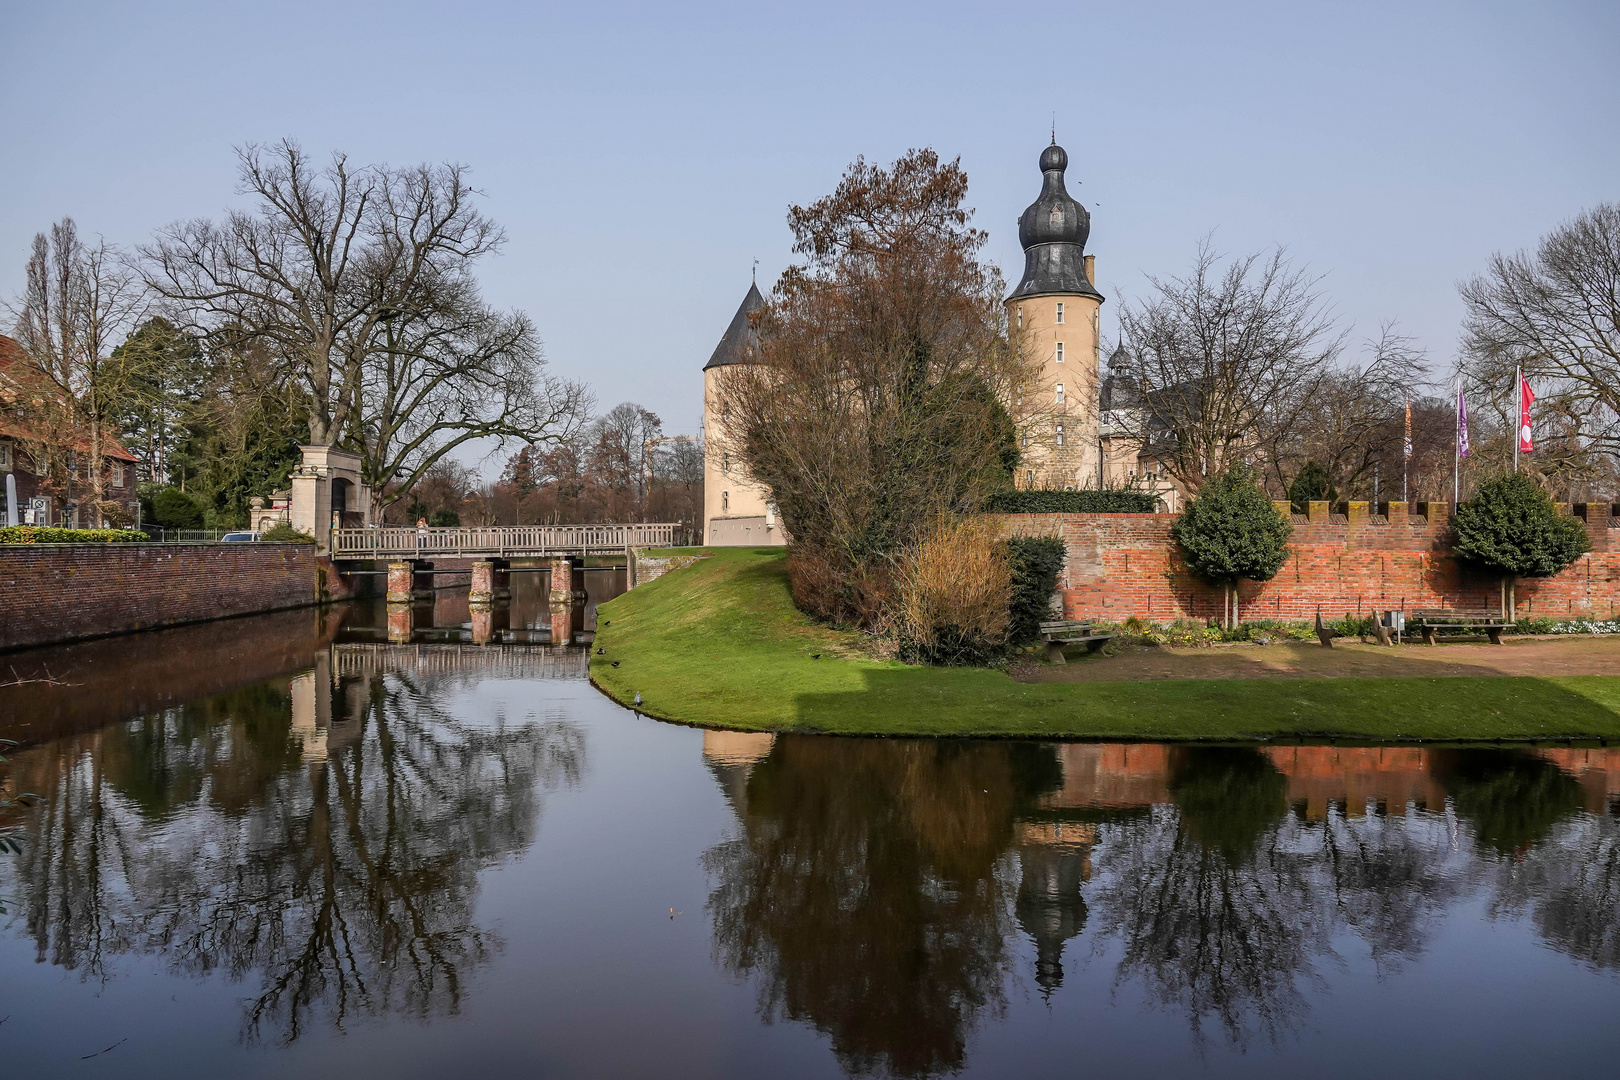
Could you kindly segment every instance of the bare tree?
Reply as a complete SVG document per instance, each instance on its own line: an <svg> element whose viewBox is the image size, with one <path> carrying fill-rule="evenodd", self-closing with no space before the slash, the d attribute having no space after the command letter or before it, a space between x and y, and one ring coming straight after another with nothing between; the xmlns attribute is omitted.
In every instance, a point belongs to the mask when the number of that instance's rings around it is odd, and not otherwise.
<svg viewBox="0 0 1620 1080"><path fill-rule="evenodd" d="M1422 396L1430 387L1425 354L1408 335L1401 334L1393 322L1384 323L1377 338L1364 342L1366 361L1358 366L1326 366L1316 377L1302 382L1282 407L1271 412L1278 424L1258 433L1257 445L1274 488L1284 492L1308 460L1321 464L1334 488L1344 494L1371 495L1376 470L1382 469L1380 494L1398 492L1405 437L1404 414L1406 404L1422 405Z"/></svg>
<svg viewBox="0 0 1620 1080"><path fill-rule="evenodd" d="M27 356L26 370L11 372L29 417L23 448L50 485L71 501L73 480L82 473L87 483L97 525L115 508L105 500L105 456L131 387L124 360L113 355L114 348L138 318L144 298L137 279L122 266L115 248L102 239L90 245L80 239L73 219L65 218L34 238L23 297L7 306L14 318L16 339Z"/></svg>
<svg viewBox="0 0 1620 1080"><path fill-rule="evenodd" d="M1620 204L1606 203L1586 211L1544 237L1535 253L1494 254L1485 272L1461 284L1461 295L1468 310L1462 340L1469 374L1482 384L1513 392L1511 369L1520 366L1527 376L1540 381L1538 409L1562 418L1578 441L1605 454L1620 454Z"/></svg>
<svg viewBox="0 0 1620 1080"><path fill-rule="evenodd" d="M1130 437L1149 449L1188 491L1235 460L1253 461L1266 439L1296 428L1313 392L1341 351L1343 338L1317 289L1319 280L1294 267L1282 249L1248 255L1226 263L1207 238L1199 244L1192 269L1185 277L1151 278L1148 298L1121 306L1122 351L1115 367L1132 382L1136 407L1119 410L1116 421Z"/></svg>
<svg viewBox="0 0 1620 1080"><path fill-rule="evenodd" d="M306 394L310 440L318 444L346 442L365 453L367 478L379 491L401 469L413 481L456 445L477 438L544 440L577 423L586 397L581 387L542 377L539 347L526 316L496 314L481 304L472 267L505 241L500 227L477 210L463 165L353 168L342 153L318 170L295 142L285 140L271 147L247 146L239 151L241 191L254 199L254 209L229 212L221 222L202 219L171 225L140 251L145 282L197 331L249 340L273 352Z"/></svg>

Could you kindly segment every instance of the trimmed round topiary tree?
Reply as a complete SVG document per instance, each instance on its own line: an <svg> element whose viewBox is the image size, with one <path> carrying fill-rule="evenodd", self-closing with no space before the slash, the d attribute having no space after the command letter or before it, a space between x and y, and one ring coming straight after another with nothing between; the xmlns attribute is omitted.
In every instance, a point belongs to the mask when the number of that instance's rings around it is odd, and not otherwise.
<svg viewBox="0 0 1620 1080"><path fill-rule="evenodd" d="M1548 494L1526 473L1505 473L1482 480L1471 499L1459 505L1453 523L1455 534L1453 553L1459 561L1502 576L1507 619L1516 619L1515 583L1518 577L1546 577L1558 573L1590 549L1590 540L1583 522L1560 512Z"/></svg>
<svg viewBox="0 0 1620 1080"><path fill-rule="evenodd" d="M1210 478L1184 508L1171 529L1189 569L1201 579L1223 587L1223 622L1229 626L1236 624L1236 586L1239 579L1266 581L1275 576L1287 558L1291 524L1275 507L1250 468L1240 463L1231 466Z"/></svg>

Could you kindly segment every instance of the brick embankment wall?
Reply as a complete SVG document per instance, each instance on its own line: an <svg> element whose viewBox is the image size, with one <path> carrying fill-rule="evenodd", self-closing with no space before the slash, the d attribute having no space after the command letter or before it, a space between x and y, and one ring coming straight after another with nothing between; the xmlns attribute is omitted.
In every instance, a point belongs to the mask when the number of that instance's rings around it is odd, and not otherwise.
<svg viewBox="0 0 1620 1080"><path fill-rule="evenodd" d="M253 543L180 545L132 544L0 545L0 650L75 640L238 615L311 605L320 601L317 558L311 545Z"/></svg>
<svg viewBox="0 0 1620 1080"><path fill-rule="evenodd" d="M1296 524L1287 561L1273 581L1239 583L1240 618L1311 619L1319 609L1326 619L1396 608L1450 607L1495 608L1500 604L1501 579L1457 564L1445 542L1449 529L1438 505L1432 519L1392 512L1387 523L1355 515L1312 515L1323 520ZM1008 534L1059 535L1066 541L1067 559L1059 584L1065 617L1119 620L1134 615L1161 622L1183 617L1206 619L1221 615L1220 592L1191 575L1181 560L1170 531L1174 515L1100 514L1003 515ZM1615 618L1620 615L1620 535L1611 540L1606 518L1592 527L1593 551L1553 578L1518 580L1517 612L1522 616Z"/></svg>

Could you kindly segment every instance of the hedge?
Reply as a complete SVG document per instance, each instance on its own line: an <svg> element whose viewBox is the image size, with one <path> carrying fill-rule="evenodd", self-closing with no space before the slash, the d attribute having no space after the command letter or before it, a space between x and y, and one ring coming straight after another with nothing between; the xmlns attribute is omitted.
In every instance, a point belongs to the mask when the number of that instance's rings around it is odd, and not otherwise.
<svg viewBox="0 0 1620 1080"><path fill-rule="evenodd" d="M0 544L120 543L142 542L150 540L145 533L135 530L105 529L79 529L24 525L25 526L0 527Z"/></svg>
<svg viewBox="0 0 1620 1080"><path fill-rule="evenodd" d="M1116 489L1046 490L1008 490L991 493L983 509L990 513L1152 513L1157 512L1157 500L1154 495L1140 491Z"/></svg>
<svg viewBox="0 0 1620 1080"><path fill-rule="evenodd" d="M1039 624L1051 619L1051 601L1065 558L1065 543L1058 537L1027 537L1010 539L1007 543L1013 583L1008 634L1009 644L1015 647L1031 643L1039 638Z"/></svg>

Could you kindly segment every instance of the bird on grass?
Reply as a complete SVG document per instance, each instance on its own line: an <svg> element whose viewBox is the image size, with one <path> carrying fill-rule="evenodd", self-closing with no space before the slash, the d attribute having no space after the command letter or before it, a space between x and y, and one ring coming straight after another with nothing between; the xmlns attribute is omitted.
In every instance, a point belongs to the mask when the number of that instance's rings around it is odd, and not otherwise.
<svg viewBox="0 0 1620 1080"><path fill-rule="evenodd" d="M615 660L610 663L612 667L616 668L620 665L620 661Z"/></svg>
<svg viewBox="0 0 1620 1080"><path fill-rule="evenodd" d="M821 658L821 654L812 654L811 658L814 660L818 660Z"/></svg>
<svg viewBox="0 0 1620 1080"><path fill-rule="evenodd" d="M606 649L599 647L596 651L596 655L604 655Z"/></svg>
<svg viewBox="0 0 1620 1080"><path fill-rule="evenodd" d="M641 694L638 690L634 697L634 704L639 706L643 703Z"/></svg>

